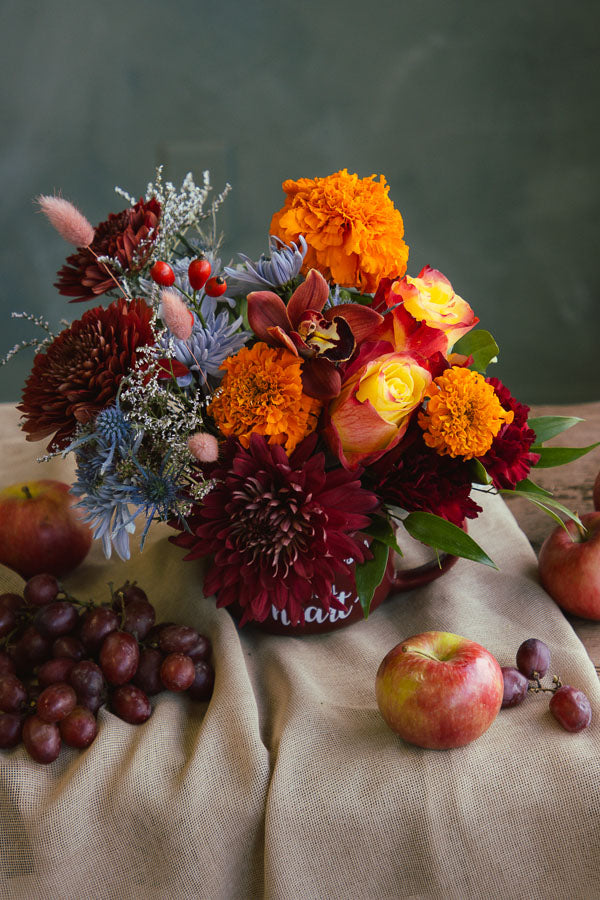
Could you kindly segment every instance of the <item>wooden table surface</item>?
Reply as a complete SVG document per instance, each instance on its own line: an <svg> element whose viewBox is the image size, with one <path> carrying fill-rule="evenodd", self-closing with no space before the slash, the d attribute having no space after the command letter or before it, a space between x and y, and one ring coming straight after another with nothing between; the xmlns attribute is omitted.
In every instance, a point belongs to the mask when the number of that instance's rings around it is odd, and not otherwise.
<svg viewBox="0 0 600 900"><path fill-rule="evenodd" d="M562 467L535 470L531 479L554 494L555 498L580 515L593 510L592 493L595 479L600 469L600 446L579 459ZM576 416L585 420L548 442L547 446L587 446L600 440L600 402L565 406L533 406L530 416L553 415ZM528 538L537 555L545 538L556 526L552 519L524 498L507 498L510 509ZM581 639L600 676L600 622L593 622L573 616L566 616Z"/></svg>

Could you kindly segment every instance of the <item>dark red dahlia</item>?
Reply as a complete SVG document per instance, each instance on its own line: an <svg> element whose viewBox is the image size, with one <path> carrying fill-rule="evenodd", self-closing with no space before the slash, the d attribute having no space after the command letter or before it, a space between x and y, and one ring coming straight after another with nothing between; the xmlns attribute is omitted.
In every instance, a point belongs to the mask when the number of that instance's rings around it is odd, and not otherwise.
<svg viewBox="0 0 600 900"><path fill-rule="evenodd" d="M157 237L161 208L157 200L153 198L147 202L141 199L133 206L117 214L110 214L107 220L96 226L94 239L89 248L81 248L67 258L65 265L59 270L55 286L62 295L74 298L69 302L80 302L94 299L115 287L115 283L108 273L105 265L98 262L95 255L117 259L125 271L134 272L142 268Z"/></svg>
<svg viewBox="0 0 600 900"><path fill-rule="evenodd" d="M517 483L528 476L531 468L539 459L539 455L529 450L535 439L535 432L527 424L529 408L514 398L498 378L486 378L487 383L492 385L504 409L513 411L514 417L512 422L503 426L495 438L489 450L480 460L491 478L496 489L513 489Z"/></svg>
<svg viewBox="0 0 600 900"><path fill-rule="evenodd" d="M411 429L401 443L369 468L368 483L384 503L410 511L424 511L433 513L446 519L460 527L466 518L475 518L483 509L470 498L472 474L469 464L462 459L439 455L424 443L420 430Z"/></svg>
<svg viewBox="0 0 600 900"><path fill-rule="evenodd" d="M213 559L204 581L205 594L216 594L219 608L237 603L243 611L240 623L265 620L272 607L286 611L292 624L304 622L304 608L316 602L328 611L330 607L345 610L344 605L332 595L331 590L338 573L351 574L351 560L361 562L370 554L357 532L370 524L369 514L379 505L377 497L362 487L356 473L339 468L326 472L324 454L314 452L316 437L312 435L304 440L289 458L281 446L268 444L263 436L252 434L248 451L231 439L225 447L222 466L210 474L219 481L187 520L192 531L170 539L176 544L190 549L186 561L210 554Z"/></svg>
<svg viewBox="0 0 600 900"><path fill-rule="evenodd" d="M121 379L135 365L137 347L155 343L151 326L152 310L142 299L129 302L121 298L105 308L100 306L91 309L59 334L49 346L35 357L32 371L26 382L21 403L17 408L23 413L24 423L22 427L29 441L41 440L49 435L54 435L48 446L49 451L62 450L69 442L78 423L85 423L93 419L98 412L114 400Z"/></svg>

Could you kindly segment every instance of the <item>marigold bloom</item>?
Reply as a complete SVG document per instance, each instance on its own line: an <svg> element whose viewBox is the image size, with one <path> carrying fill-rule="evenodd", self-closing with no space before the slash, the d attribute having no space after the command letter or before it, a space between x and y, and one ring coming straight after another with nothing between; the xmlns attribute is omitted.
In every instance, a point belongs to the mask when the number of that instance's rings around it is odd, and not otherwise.
<svg viewBox="0 0 600 900"><path fill-rule="evenodd" d="M227 436L236 436L244 447L249 447L251 433L264 435L270 444L282 444L288 453L292 451L302 438L314 431L321 406L320 402L303 393L301 376L302 360L286 349L273 349L261 341L250 348L243 348L234 356L227 357L221 367L226 373L220 386L208 408L221 432Z"/></svg>
<svg viewBox="0 0 600 900"><path fill-rule="evenodd" d="M503 408L493 386L487 383L482 375L463 367L454 366L435 379L428 389L429 400L426 411L419 412L419 423L423 429L425 443L436 450L441 455L460 456L466 459L483 456L488 450L503 424L512 422L515 413Z"/></svg>
<svg viewBox="0 0 600 900"><path fill-rule="evenodd" d="M389 188L383 175L377 182L374 175L362 179L345 169L323 178L287 180L281 185L287 196L285 204L272 218L270 232L286 242L297 241L302 234L308 245L302 272L317 268L327 279L345 287L355 287L367 293L373 293L382 277L401 278L406 270L408 247L403 239L404 227L402 216L388 196Z"/></svg>

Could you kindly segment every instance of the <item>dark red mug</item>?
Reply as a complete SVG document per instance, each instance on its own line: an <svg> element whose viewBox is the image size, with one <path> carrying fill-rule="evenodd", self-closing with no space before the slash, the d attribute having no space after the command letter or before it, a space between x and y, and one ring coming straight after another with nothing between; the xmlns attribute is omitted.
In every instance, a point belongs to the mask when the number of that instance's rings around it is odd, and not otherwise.
<svg viewBox="0 0 600 900"><path fill-rule="evenodd" d="M327 611L321 606L310 606L305 609L305 623L292 626L285 611L279 611L273 606L270 613L264 621L248 623L245 628L253 627L272 634L295 636L310 634L324 633L347 626L364 618L363 611L357 596L355 582L352 575L336 578L335 594L346 605L346 611L331 609ZM439 561L436 556L424 564L410 569L396 570L395 563L396 557L394 551L390 550L387 566L382 580L375 592L370 607L371 613L393 593L408 591L425 585L437 579L455 564L458 557L446 554L440 554ZM242 610L232 605L227 607L236 620L240 618Z"/></svg>

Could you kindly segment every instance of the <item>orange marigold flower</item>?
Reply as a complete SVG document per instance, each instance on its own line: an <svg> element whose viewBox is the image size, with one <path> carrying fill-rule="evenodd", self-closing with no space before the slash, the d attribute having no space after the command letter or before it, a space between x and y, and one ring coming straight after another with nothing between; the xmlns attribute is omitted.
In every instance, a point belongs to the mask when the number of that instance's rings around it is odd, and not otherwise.
<svg viewBox="0 0 600 900"><path fill-rule="evenodd" d="M345 287L355 287L367 293L374 293L382 277L401 278L406 270L409 249L403 239L404 227L402 216L388 196L389 188L383 175L378 182L375 175L362 179L344 169L324 178L285 180L282 186L287 195L285 206L272 217L270 231L287 243L298 240L300 235L305 236L308 246L302 271L306 273L312 268L318 269L327 279Z"/></svg>
<svg viewBox="0 0 600 900"><path fill-rule="evenodd" d="M483 456L488 450L503 424L512 422L514 413L503 408L493 386L487 383L481 374L462 367L454 366L433 380L428 392L429 400L426 411L419 413L419 423L423 429L425 443L436 450L440 455L460 456L466 459Z"/></svg>
<svg viewBox="0 0 600 900"><path fill-rule="evenodd" d="M303 393L301 376L302 360L286 349L273 349L263 342L259 342L250 348L243 347L236 355L226 358L221 367L226 373L221 384L208 408L218 427L224 435L237 437L244 448L249 448L251 433L264 435L270 444L281 444L289 454L303 438L315 430L321 406L320 402Z"/></svg>

